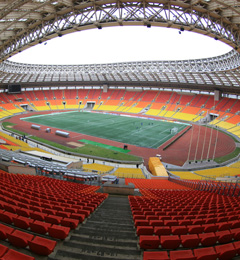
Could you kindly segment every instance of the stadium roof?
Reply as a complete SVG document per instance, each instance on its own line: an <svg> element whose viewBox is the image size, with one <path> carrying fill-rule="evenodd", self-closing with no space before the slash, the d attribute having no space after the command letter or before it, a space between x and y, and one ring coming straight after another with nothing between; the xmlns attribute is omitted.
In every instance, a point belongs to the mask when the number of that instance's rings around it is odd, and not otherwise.
<svg viewBox="0 0 240 260"><path fill-rule="evenodd" d="M56 1L50 0L20 0L10 1L0 2L1 9L0 16L0 60L5 62L0 63L0 77L1 85L20 83L24 85L73 85L100 85L105 84L117 86L164 86L182 88L195 88L208 90L219 89L231 93L239 93L239 77L240 27L240 3L236 0L189 0L169 1L165 0L149 1L114 1L110 0L100 1L60 0ZM35 65L21 64L7 61L7 58L25 49L58 36L73 32L94 28L102 28L106 26L121 26L128 25L159 26L171 28L177 28L181 31L186 30L203 34L209 36L226 43L233 48L232 52L214 58L183 61L157 61L91 65Z"/></svg>

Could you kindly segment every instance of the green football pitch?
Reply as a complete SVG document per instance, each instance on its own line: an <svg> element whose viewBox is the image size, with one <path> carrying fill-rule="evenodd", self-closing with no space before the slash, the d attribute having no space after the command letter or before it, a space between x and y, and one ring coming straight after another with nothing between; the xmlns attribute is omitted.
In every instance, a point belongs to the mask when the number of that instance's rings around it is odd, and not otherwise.
<svg viewBox="0 0 240 260"><path fill-rule="evenodd" d="M33 123L61 129L66 131L70 131L84 134L97 137L121 142L122 143L130 144L142 147L153 148L157 148L165 142L184 129L188 124L170 122L159 120L144 119L144 118L115 115L107 114L75 111L73 112L65 112L42 115L37 115L21 119ZM174 127L176 131L171 131Z"/></svg>

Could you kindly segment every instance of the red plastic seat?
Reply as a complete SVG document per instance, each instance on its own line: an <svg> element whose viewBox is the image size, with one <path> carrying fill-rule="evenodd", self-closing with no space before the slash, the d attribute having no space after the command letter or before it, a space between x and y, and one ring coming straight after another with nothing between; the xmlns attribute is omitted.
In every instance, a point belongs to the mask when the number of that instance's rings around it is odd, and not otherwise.
<svg viewBox="0 0 240 260"><path fill-rule="evenodd" d="M84 214L86 218L87 217L90 215L90 211L88 210L81 209L76 212L79 214Z"/></svg>
<svg viewBox="0 0 240 260"><path fill-rule="evenodd" d="M69 218L71 214L70 212L61 211L57 211L56 214L56 216L59 216L64 218L65 217Z"/></svg>
<svg viewBox="0 0 240 260"><path fill-rule="evenodd" d="M28 246L28 242L31 241L34 237L34 235L24 232L23 232L19 230L13 230L15 231L10 234L7 234L7 237L10 243L15 246L17 247L24 248Z"/></svg>
<svg viewBox="0 0 240 260"><path fill-rule="evenodd" d="M180 237L182 246L185 248L194 248L198 247L199 244L201 240L198 236L197 234L189 234L187 235L181 235Z"/></svg>
<svg viewBox="0 0 240 260"><path fill-rule="evenodd" d="M198 235L201 241L202 246L212 246L216 244L218 240L218 238L215 234L214 232L209 232L211 233L206 233L200 234Z"/></svg>
<svg viewBox="0 0 240 260"><path fill-rule="evenodd" d="M16 213L17 208L19 208L19 207L9 204L5 204L4 207L5 210L12 213Z"/></svg>
<svg viewBox="0 0 240 260"><path fill-rule="evenodd" d="M202 225L204 228L204 233L214 232L218 231L218 225L212 224L206 224Z"/></svg>
<svg viewBox="0 0 240 260"><path fill-rule="evenodd" d="M160 226L155 226L154 229L154 234L155 234L159 236L166 235L170 235L171 233L172 232L170 227Z"/></svg>
<svg viewBox="0 0 240 260"><path fill-rule="evenodd" d="M159 238L158 236L141 235L139 239L139 242L140 248L145 249L156 249L158 248L160 243Z"/></svg>
<svg viewBox="0 0 240 260"><path fill-rule="evenodd" d="M194 254L197 258L197 260L216 260L218 258L218 254L216 252L213 247L210 247L206 248L201 248L195 249L193 250Z"/></svg>
<svg viewBox="0 0 240 260"><path fill-rule="evenodd" d="M236 229L232 229L229 231L233 234L234 240L240 240L240 228L234 228Z"/></svg>
<svg viewBox="0 0 240 260"><path fill-rule="evenodd" d="M200 225L191 225L186 227L188 227L188 233L191 234L199 234L203 233L204 229L204 227Z"/></svg>
<svg viewBox="0 0 240 260"><path fill-rule="evenodd" d="M48 223L59 225L60 224L62 219L63 219L63 217L52 215L47 215L49 216L45 216L45 221Z"/></svg>
<svg viewBox="0 0 240 260"><path fill-rule="evenodd" d="M151 220L159 220L159 217L155 215L146 215L146 220L150 221Z"/></svg>
<svg viewBox="0 0 240 260"><path fill-rule="evenodd" d="M149 221L145 219L136 219L135 222L135 227L140 226L148 226L149 225Z"/></svg>
<svg viewBox="0 0 240 260"><path fill-rule="evenodd" d="M149 223L149 225L154 226L152 227L159 226L164 226L164 221L162 220L150 220Z"/></svg>
<svg viewBox="0 0 240 260"><path fill-rule="evenodd" d="M42 212L50 215L56 215L56 213L57 211L53 209L47 208L45 209L43 209Z"/></svg>
<svg viewBox="0 0 240 260"><path fill-rule="evenodd" d="M222 222L217 224L218 228L218 231L230 230L231 228L231 223L226 222Z"/></svg>
<svg viewBox="0 0 240 260"><path fill-rule="evenodd" d="M13 222L13 218L16 217L17 217L17 215L13 213L5 211L5 212L0 213L0 221L1 221L7 224L12 224Z"/></svg>
<svg viewBox="0 0 240 260"><path fill-rule="evenodd" d="M160 243L162 247L162 248L167 249L176 249L180 246L181 242L181 241L178 235L174 235L170 236L171 235L167 236L161 236L160 239Z"/></svg>
<svg viewBox="0 0 240 260"><path fill-rule="evenodd" d="M164 226L178 226L179 224L180 223L176 220L164 220Z"/></svg>
<svg viewBox="0 0 240 260"><path fill-rule="evenodd" d="M154 231L154 228L151 226L139 226L138 225L137 230L136 232L138 236L143 235L153 235Z"/></svg>
<svg viewBox="0 0 240 260"><path fill-rule="evenodd" d="M134 221L138 219L139 220L146 220L146 216L144 215L134 215L133 218Z"/></svg>
<svg viewBox="0 0 240 260"><path fill-rule="evenodd" d="M238 228L240 228L240 220L232 220L234 221L229 221L227 222L231 224L231 228L233 229Z"/></svg>
<svg viewBox="0 0 240 260"><path fill-rule="evenodd" d="M227 222L228 221L228 217L222 217L224 216L221 217L217 217L217 222L215 223Z"/></svg>
<svg viewBox="0 0 240 260"><path fill-rule="evenodd" d="M54 210L61 211L65 211L65 207L56 205L52 207Z"/></svg>
<svg viewBox="0 0 240 260"><path fill-rule="evenodd" d="M143 254L143 260L169 260L169 257L167 252L165 251L157 251L153 252L145 251Z"/></svg>
<svg viewBox="0 0 240 260"><path fill-rule="evenodd" d="M51 227L51 224L50 223L46 223L41 221L36 220L32 223L30 223L30 227L31 231L32 231L39 234L46 234L48 231L49 227Z"/></svg>
<svg viewBox="0 0 240 260"><path fill-rule="evenodd" d="M220 231L215 233L218 238L218 242L222 244L225 244L231 242L234 236L235 235L228 230L224 230L226 231Z"/></svg>
<svg viewBox="0 0 240 260"><path fill-rule="evenodd" d="M22 216L18 216L18 217L13 219L13 222L15 226L23 229L28 229L30 227L30 223L33 223L34 221L35 220Z"/></svg>
<svg viewBox="0 0 240 260"><path fill-rule="evenodd" d="M6 252L10 249L8 247L1 244L0 245L0 257L1 257L6 254Z"/></svg>
<svg viewBox="0 0 240 260"><path fill-rule="evenodd" d="M192 250L179 250L177 251L170 251L170 259L173 260L196 260L197 258L198 257L194 256Z"/></svg>
<svg viewBox="0 0 240 260"><path fill-rule="evenodd" d="M206 224L210 224L217 223L217 218L207 218L206 220Z"/></svg>
<svg viewBox="0 0 240 260"><path fill-rule="evenodd" d="M83 214L75 213L71 213L70 218L79 220L79 223L82 223L84 221L85 217L85 215Z"/></svg>
<svg viewBox="0 0 240 260"><path fill-rule="evenodd" d="M234 244L230 243L228 244L227 244L215 246L215 249L218 254L218 256L219 260L230 260L234 257L236 256L237 251L233 245Z"/></svg>
<svg viewBox="0 0 240 260"><path fill-rule="evenodd" d="M46 256L52 253L55 247L57 242L55 241L40 237L36 236L32 241L29 241L29 247L31 251L39 255L43 255Z"/></svg>
<svg viewBox="0 0 240 260"><path fill-rule="evenodd" d="M37 212L35 211L30 213L30 217L35 220L44 221L45 218L48 214L40 212Z"/></svg>
<svg viewBox="0 0 240 260"><path fill-rule="evenodd" d="M174 235L183 235L188 233L188 228L185 226L172 226L171 228L173 236Z"/></svg>
<svg viewBox="0 0 240 260"><path fill-rule="evenodd" d="M77 209L68 207L66 207L65 210L67 212L73 213L77 213Z"/></svg>
<svg viewBox="0 0 240 260"><path fill-rule="evenodd" d="M72 229L76 229L79 223L79 220L75 219L67 218L63 218L61 221L61 225L63 226L70 227Z"/></svg>
<svg viewBox="0 0 240 260"><path fill-rule="evenodd" d="M240 241L235 241L237 242L233 242L233 245L236 250L237 254L240 255Z"/></svg>
<svg viewBox="0 0 240 260"><path fill-rule="evenodd" d="M48 231L49 235L50 236L54 238L61 239L65 239L68 235L70 231L70 229L71 228L62 226L56 225L51 225L53 226L49 227Z"/></svg>
<svg viewBox="0 0 240 260"><path fill-rule="evenodd" d="M3 240L7 239L7 234L11 234L14 230L13 228L2 224L0 224L0 239Z"/></svg>
<svg viewBox="0 0 240 260"><path fill-rule="evenodd" d="M201 225L205 224L206 221L202 219L197 219L193 220L192 218L192 225Z"/></svg>
<svg viewBox="0 0 240 260"><path fill-rule="evenodd" d="M18 215L26 217L30 217L30 213L34 211L31 210L26 208L20 208L22 209L17 209L16 212Z"/></svg>
<svg viewBox="0 0 240 260"><path fill-rule="evenodd" d="M180 226L185 225L185 226L192 225L192 223L193 225L192 220L178 220Z"/></svg>
<svg viewBox="0 0 240 260"><path fill-rule="evenodd" d="M35 260L35 258L31 256L29 256L25 254L19 252L11 249L9 249L6 254L1 257L1 260Z"/></svg>

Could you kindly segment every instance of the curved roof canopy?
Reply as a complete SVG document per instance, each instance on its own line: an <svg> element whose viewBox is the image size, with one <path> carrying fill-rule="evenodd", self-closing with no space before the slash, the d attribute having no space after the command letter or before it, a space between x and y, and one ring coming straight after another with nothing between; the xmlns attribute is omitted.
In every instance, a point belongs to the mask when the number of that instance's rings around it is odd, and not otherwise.
<svg viewBox="0 0 240 260"><path fill-rule="evenodd" d="M240 2L236 0L180 0L176 1L162 0L143 1L107 0L15 0L8 0L0 3L0 61L5 61L0 64L0 80L2 85L11 83L40 84L71 84L75 83L82 84L97 85L105 83L115 85L140 85L159 86L165 84L177 86L185 85L191 88L195 85L207 90L218 88L228 92L239 92L239 84L240 72L239 67L240 37ZM200 60L123 63L94 65L34 65L22 64L6 61L7 58L27 48L64 34L94 28L101 28L107 26L120 26L127 25L161 26L171 28L177 28L182 31L186 30L203 34L209 36L226 43L235 49L227 54L218 57Z"/></svg>
<svg viewBox="0 0 240 260"><path fill-rule="evenodd" d="M228 44L237 50L240 50L240 3L236 0L180 0L176 1L162 0L139 1L111 0L14 0L12 1L8 0L0 3L0 60L5 59L12 55L29 47L47 40L67 33L96 27L101 28L105 26L130 25L161 26L175 28L192 31L213 37Z"/></svg>

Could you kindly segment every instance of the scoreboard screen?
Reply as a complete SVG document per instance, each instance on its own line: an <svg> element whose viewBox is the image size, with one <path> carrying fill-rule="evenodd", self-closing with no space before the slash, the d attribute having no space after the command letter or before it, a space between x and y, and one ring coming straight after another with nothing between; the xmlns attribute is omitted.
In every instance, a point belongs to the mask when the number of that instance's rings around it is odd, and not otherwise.
<svg viewBox="0 0 240 260"><path fill-rule="evenodd" d="M13 85L8 85L8 92L9 94L14 93L21 93L21 85L17 84Z"/></svg>

